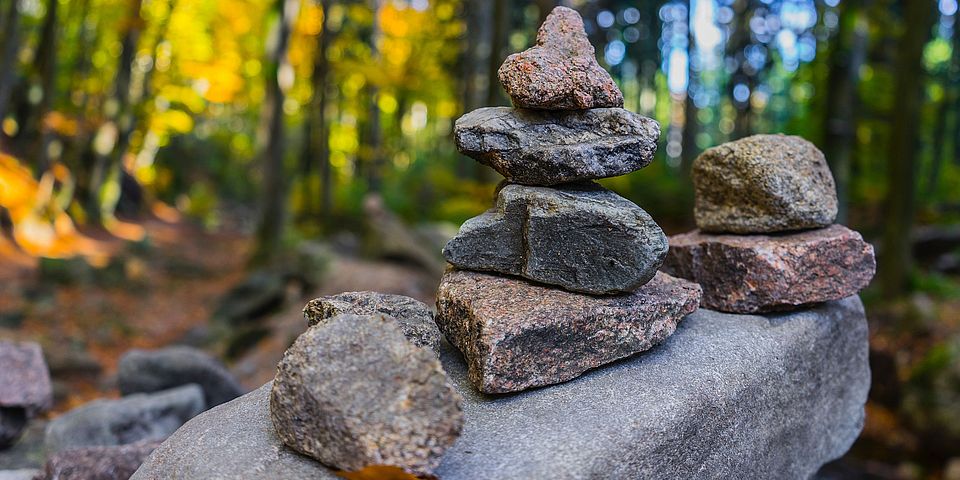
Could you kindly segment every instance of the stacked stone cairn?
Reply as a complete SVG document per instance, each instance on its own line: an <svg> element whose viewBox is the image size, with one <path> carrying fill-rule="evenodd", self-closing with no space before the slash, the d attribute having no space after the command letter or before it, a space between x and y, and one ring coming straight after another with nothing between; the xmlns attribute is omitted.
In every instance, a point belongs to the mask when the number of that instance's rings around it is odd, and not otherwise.
<svg viewBox="0 0 960 480"><path fill-rule="evenodd" d="M703 307L733 313L757 313L788 310L847 297L866 287L874 275L876 267L873 248L856 232L835 223L838 205L835 184L824 155L811 143L799 137L780 135L755 135L706 150L694 161L692 174L695 191L695 219L698 230L671 237L669 253L662 269L671 274L697 282L703 287Z"/></svg>
<svg viewBox="0 0 960 480"><path fill-rule="evenodd" d="M656 121L622 109L623 96L608 73L599 66L578 12L557 6L539 29L536 46L507 58L498 75L515 108L487 107L468 113L456 121L455 136L459 151L500 172L507 180L498 187L494 208L464 223L457 236L446 245L442 253L453 267L443 275L437 296L437 324L447 339L465 355L472 385L484 393L507 393L571 380L586 371L651 348L673 333L679 320L699 307L701 291L696 284L658 272L668 250L667 236L645 210L591 181L626 174L643 168L652 161L660 131Z"/></svg>

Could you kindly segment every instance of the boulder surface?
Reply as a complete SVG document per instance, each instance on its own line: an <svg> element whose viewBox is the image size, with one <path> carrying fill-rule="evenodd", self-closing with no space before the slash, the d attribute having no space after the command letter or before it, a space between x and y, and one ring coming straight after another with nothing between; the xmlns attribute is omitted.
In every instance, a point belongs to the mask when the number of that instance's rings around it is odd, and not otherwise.
<svg viewBox="0 0 960 480"><path fill-rule="evenodd" d="M47 426L45 442L47 451L53 453L69 448L81 447L122 445L146 441L156 441L163 440L191 418L205 410L203 391L199 386L193 384L150 394L135 394L116 400L95 400L70 411L50 421Z"/></svg>
<svg viewBox="0 0 960 480"><path fill-rule="evenodd" d="M582 111L549 111L486 106L461 116L455 123L455 139L458 150L485 165L492 167L509 181L529 185L550 185L624 175L650 165L656 150L661 128L656 121L620 108L601 108Z"/></svg>
<svg viewBox="0 0 960 480"><path fill-rule="evenodd" d="M406 338L417 346L431 349L438 354L441 336L434 321L434 313L426 304L408 296L367 291L361 292L346 292L330 296L322 297L309 301L303 310L304 316L309 326L325 323L329 319L342 314L351 314L365 316L380 314L393 318Z"/></svg>
<svg viewBox="0 0 960 480"><path fill-rule="evenodd" d="M123 355L118 364L118 386L122 394L127 395L134 393L150 393L190 384L195 384L203 388L207 409L243 395L246 391L221 363L205 352L187 346L175 346L157 350L132 349Z"/></svg>
<svg viewBox="0 0 960 480"><path fill-rule="evenodd" d="M810 304L843 298L859 292L869 284L876 270L873 247L862 239L860 234L838 224L826 228L781 235L712 235L695 231L670 237L670 250L661 270L698 283L703 287L702 305L707 308L734 313L750 313L783 310Z"/></svg>
<svg viewBox="0 0 960 480"><path fill-rule="evenodd" d="M270 411L278 435L286 445L327 465L351 471L374 465L395 466L415 475L429 475L437 466L444 451L456 441L463 426L460 397L449 383L435 352L415 346L406 339L394 320L381 315L369 316L342 314L310 328L297 339L280 361L271 394Z"/></svg>
<svg viewBox="0 0 960 480"><path fill-rule="evenodd" d="M852 297L795 312L757 316L725 314L701 309L688 316L659 348L590 372L567 383L505 396L488 396L477 393L467 380L467 369L460 356L445 343L441 361L464 398L465 430L455 445L447 451L435 474L444 480L549 478L560 480L595 478L808 478L823 464L844 454L860 433L869 383L867 325L860 299ZM269 424L269 385L192 419L159 447L134 476L133 480L154 480L174 478L287 479L302 478L335 479L334 472L284 447Z"/></svg>
<svg viewBox="0 0 960 480"><path fill-rule="evenodd" d="M587 36L582 19L576 11L565 7L555 7L538 30L536 45L522 52L508 56L498 71L500 81L516 107L557 110L580 110L602 107L622 107L624 97L610 75L597 62L594 49Z"/></svg>
<svg viewBox="0 0 960 480"><path fill-rule="evenodd" d="M572 291L596 294L632 292L652 279L667 253L667 237L648 213L624 198L591 182L567 185L562 188L532 187L508 183L499 190L495 206L483 214L465 222L457 235L442 250L448 262L459 268L516 275L545 284L556 285Z"/></svg>
<svg viewBox="0 0 960 480"><path fill-rule="evenodd" d="M695 189L695 203L694 214L697 227L707 233L734 233L743 234L780 232L825 227L835 222L838 204L835 183L824 156L812 143L799 136L771 135L755 135L714 147L703 152L693 163L692 176Z"/></svg>
<svg viewBox="0 0 960 480"><path fill-rule="evenodd" d="M45 465L43 479L48 480L127 480L158 445L157 441L125 445L102 447L73 448L61 451L51 456Z"/></svg>
<svg viewBox="0 0 960 480"><path fill-rule="evenodd" d="M438 292L438 325L448 340L465 355L474 387L485 393L506 393L567 381L589 370L651 348L672 334L681 318L698 308L701 291L696 284L660 273L651 281L630 294L614 296L590 296L542 286L520 279L467 271L449 271L442 277Z"/></svg>

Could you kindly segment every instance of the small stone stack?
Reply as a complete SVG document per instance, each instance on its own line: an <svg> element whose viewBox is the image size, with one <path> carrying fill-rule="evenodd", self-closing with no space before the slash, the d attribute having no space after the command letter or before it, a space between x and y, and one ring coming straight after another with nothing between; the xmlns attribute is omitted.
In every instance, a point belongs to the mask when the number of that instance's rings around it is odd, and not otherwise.
<svg viewBox="0 0 960 480"><path fill-rule="evenodd" d="M703 288L703 307L733 313L754 313L786 310L854 295L871 281L876 269L873 248L856 232L834 223L837 213L837 197L834 181L823 154L811 143L799 137L780 135L755 135L706 150L694 161L692 173L695 190L695 218L698 230L671 237L669 254L663 266L664 271L699 283Z"/></svg>
<svg viewBox="0 0 960 480"><path fill-rule="evenodd" d="M505 393L567 381L591 369L653 347L674 332L678 321L699 306L700 290L695 284L657 272L668 250L667 238L654 220L641 208L590 180L628 174L651 163L661 129L655 121L623 109L623 96L608 73L598 65L578 12L557 6L540 28L536 46L507 58L498 74L515 107L480 108L459 118L455 127L457 150L500 172L507 179L498 189L495 207L466 222L442 252L455 268L444 274L438 293L436 322L442 332L466 357L471 382L483 393Z"/></svg>

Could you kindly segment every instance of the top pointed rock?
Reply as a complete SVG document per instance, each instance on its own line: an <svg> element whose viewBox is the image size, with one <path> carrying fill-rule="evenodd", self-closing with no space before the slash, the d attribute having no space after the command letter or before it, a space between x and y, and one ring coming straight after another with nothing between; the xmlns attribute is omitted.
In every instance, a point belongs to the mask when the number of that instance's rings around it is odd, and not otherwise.
<svg viewBox="0 0 960 480"><path fill-rule="evenodd" d="M576 11L565 7L556 7L549 15L539 30L536 45L522 52L510 55L499 69L499 79L516 107L553 110L580 110L603 107L623 107L623 96L611 77L597 62L594 49L586 34L582 19Z"/></svg>

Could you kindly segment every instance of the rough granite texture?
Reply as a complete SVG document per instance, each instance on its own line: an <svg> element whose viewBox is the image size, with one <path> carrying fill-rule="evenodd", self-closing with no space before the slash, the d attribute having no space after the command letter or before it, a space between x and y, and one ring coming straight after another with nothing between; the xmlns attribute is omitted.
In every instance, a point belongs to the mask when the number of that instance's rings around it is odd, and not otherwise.
<svg viewBox="0 0 960 480"><path fill-rule="evenodd" d="M193 384L150 394L135 394L116 400L95 400L61 415L48 423L45 441L47 452L54 453L68 448L123 445L144 441L162 441L188 420L206 409L203 392L199 386Z"/></svg>
<svg viewBox="0 0 960 480"><path fill-rule="evenodd" d="M0 389L0 407L23 409L27 417L31 417L50 408L53 400L51 383L48 369L40 345L32 342L19 342L0 341Z"/></svg>
<svg viewBox="0 0 960 480"><path fill-rule="evenodd" d="M441 280L437 296L437 323L446 338L464 354L470 371L469 377L476 388L485 393L504 393L563 382L574 378L589 370L651 348L672 334L681 318L698 308L701 292L696 284L660 273L650 282L630 294L599 297L562 291L518 279L468 271L448 271Z"/></svg>
<svg viewBox="0 0 960 480"><path fill-rule="evenodd" d="M506 396L485 396L472 390L462 358L445 343L441 361L464 398L465 427L461 438L445 455L436 475L445 480L526 479L667 478L714 479L741 478L809 478L821 465L844 454L860 433L870 381L866 319L859 298L852 297L806 310L762 316L729 315L701 309L687 317L672 336L656 349L590 372L568 383ZM133 480L164 480L172 478L245 479L336 479L332 471L282 446L269 423L269 385L196 417L160 446L135 475Z"/></svg>
<svg viewBox="0 0 960 480"><path fill-rule="evenodd" d="M860 234L839 224L825 228L790 234L768 235L712 235L695 231L670 237L670 250L661 270L698 283L703 287L702 305L707 308L734 313L751 313L791 309L804 305L843 298L858 292L869 284L876 270L873 246L863 240Z"/></svg>
<svg viewBox="0 0 960 480"><path fill-rule="evenodd" d="M582 111L551 111L494 107L476 109L460 117L455 123L455 139L458 150L485 165L490 166L512 182L530 185L549 185L624 175L645 167L652 162L660 132L660 126L656 121L620 108L601 108Z"/></svg>
<svg viewBox="0 0 960 480"><path fill-rule="evenodd" d="M598 294L630 292L650 281L663 261L668 249L667 237L648 213L628 200L593 183L569 184L560 189L509 184L499 190L495 206L483 214L464 222L458 234L443 248L443 255L454 266L467 270L489 271L521 276L544 284L557 285L571 291Z"/></svg>
<svg viewBox="0 0 960 480"><path fill-rule="evenodd" d="M444 451L455 442L463 426L460 397L450 384L434 352L414 345L405 338L395 321L382 315L368 316L342 314L310 328L297 339L281 359L271 393L270 410L278 435L286 445L323 463L344 470L358 470L371 465L391 465L418 475L429 475L437 466Z"/></svg>
<svg viewBox="0 0 960 480"><path fill-rule="evenodd" d="M812 143L799 136L771 135L755 135L707 149L693 162L692 177L695 188L695 220L698 228L709 233L770 233L824 227L834 223L837 213L837 197L834 181L824 156Z"/></svg>
<svg viewBox="0 0 960 480"><path fill-rule="evenodd" d="M207 408L224 403L247 392L219 361L202 351L187 346L175 346L157 350L149 350L133 349L124 354L119 361L117 385L124 396L134 393L150 393L189 384L196 384L203 389Z"/></svg>
<svg viewBox="0 0 960 480"><path fill-rule="evenodd" d="M104 447L92 447L68 449L52 455L45 465L43 479L48 480L127 480L159 444L158 442L143 442L127 445Z"/></svg>
<svg viewBox="0 0 960 480"><path fill-rule="evenodd" d="M316 325L340 314L371 315L381 314L395 319L405 337L415 345L430 349L439 355L441 335L435 324L433 311L424 303L407 296L367 291L361 292L346 292L330 296L320 297L307 303L303 312L309 326Z"/></svg>
<svg viewBox="0 0 960 480"><path fill-rule="evenodd" d="M538 31L536 45L522 52L509 55L500 68L498 74L501 83L516 107L558 110L580 110L602 107L622 107L623 95L609 74L597 62L594 49L586 34L582 19L576 11L565 7L556 7L548 16Z"/></svg>

